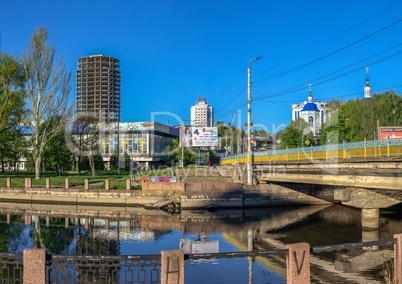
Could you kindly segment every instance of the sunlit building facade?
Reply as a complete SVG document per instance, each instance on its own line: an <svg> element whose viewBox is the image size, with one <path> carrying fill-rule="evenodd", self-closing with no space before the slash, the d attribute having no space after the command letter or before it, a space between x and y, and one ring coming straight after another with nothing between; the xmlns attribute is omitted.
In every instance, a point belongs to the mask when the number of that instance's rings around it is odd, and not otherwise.
<svg viewBox="0 0 402 284"><path fill-rule="evenodd" d="M130 159L133 167L152 168L162 164L162 159L166 154L162 152L167 146L172 145L172 139L179 137L179 129L155 122L122 122L109 124L107 129L101 133L100 145L100 149L106 168L109 168L110 156L119 154L120 158L127 155Z"/></svg>
<svg viewBox="0 0 402 284"><path fill-rule="evenodd" d="M191 107L191 114L190 112L191 120L191 126L195 126L212 127L214 124L214 111L213 107L208 105L206 98L199 98L197 102L194 106Z"/></svg>

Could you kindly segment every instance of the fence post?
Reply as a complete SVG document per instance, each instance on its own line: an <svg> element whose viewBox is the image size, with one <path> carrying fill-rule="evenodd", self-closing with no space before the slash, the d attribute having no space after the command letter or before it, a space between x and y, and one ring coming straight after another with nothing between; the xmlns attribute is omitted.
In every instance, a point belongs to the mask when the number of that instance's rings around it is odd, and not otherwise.
<svg viewBox="0 0 402 284"><path fill-rule="evenodd" d="M289 284L310 284L310 247L308 243L298 243L294 244L289 244L285 246L289 250L286 258L287 282Z"/></svg>
<svg viewBox="0 0 402 284"><path fill-rule="evenodd" d="M343 144L343 159L346 159L346 142L344 139Z"/></svg>
<svg viewBox="0 0 402 284"><path fill-rule="evenodd" d="M387 157L390 157L390 150L389 139L387 139Z"/></svg>
<svg viewBox="0 0 402 284"><path fill-rule="evenodd" d="M69 189L69 179L65 179L65 184L64 188L67 189Z"/></svg>
<svg viewBox="0 0 402 284"><path fill-rule="evenodd" d="M183 251L179 250L171 250L167 251L161 251L161 275L160 280L161 278L161 284L184 284L184 255Z"/></svg>
<svg viewBox="0 0 402 284"><path fill-rule="evenodd" d="M23 267L24 265L23 274L23 284L46 284L46 249L25 249L23 252Z"/></svg>
<svg viewBox="0 0 402 284"><path fill-rule="evenodd" d="M11 178L9 177L7 177L7 188L10 188L11 186Z"/></svg>
<svg viewBox="0 0 402 284"><path fill-rule="evenodd" d="M394 283L399 284L401 284L402 282L402 234L395 234L394 237L396 239L396 243L394 245Z"/></svg>
<svg viewBox="0 0 402 284"><path fill-rule="evenodd" d="M364 158L368 157L367 156L366 142L366 138L364 138L364 145L363 143L364 147Z"/></svg>
<svg viewBox="0 0 402 284"><path fill-rule="evenodd" d="M105 179L105 190L109 190L110 188L110 180L109 179Z"/></svg>
<svg viewBox="0 0 402 284"><path fill-rule="evenodd" d="M32 179L30 178L25 178L25 188L32 188Z"/></svg>
<svg viewBox="0 0 402 284"><path fill-rule="evenodd" d="M46 189L50 189L51 187L50 178L46 178Z"/></svg>
<svg viewBox="0 0 402 284"><path fill-rule="evenodd" d="M85 179L84 182L84 188L85 190L89 190L89 179Z"/></svg>
<svg viewBox="0 0 402 284"><path fill-rule="evenodd" d="M131 190L131 181L132 180L128 179L126 181L126 190Z"/></svg>

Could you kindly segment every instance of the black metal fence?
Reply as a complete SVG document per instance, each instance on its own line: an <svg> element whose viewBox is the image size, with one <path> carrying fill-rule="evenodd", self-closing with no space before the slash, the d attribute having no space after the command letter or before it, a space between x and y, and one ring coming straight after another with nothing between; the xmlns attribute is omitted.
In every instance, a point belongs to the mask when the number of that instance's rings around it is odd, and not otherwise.
<svg viewBox="0 0 402 284"><path fill-rule="evenodd" d="M157 284L161 283L162 260L160 255L114 256L102 256L98 255L94 256L85 255L79 256L70 256L54 255L46 254L46 283L52 284L77 283L126 283ZM11 283L22 284L24 281L23 269L24 259L24 254L18 254L0 253L0 283ZM269 257L277 256L282 258L289 255L289 249L281 249L279 250L217 253L191 254L184 254L184 260L214 259L229 258L246 258ZM334 245L310 247L306 254L318 254L322 253L346 250L365 249L372 249L377 250L381 247L391 247L397 244L396 239L391 238L375 241L350 243ZM390 268L389 280L394 278L393 271L398 268L395 262L395 267ZM401 279L401 275L399 271L395 279ZM398 263L400 262L400 253L397 253ZM288 283L293 283L291 279L287 278ZM289 270L288 263L285 269ZM301 269L300 262L298 268Z"/></svg>
<svg viewBox="0 0 402 284"><path fill-rule="evenodd" d="M0 283L14 283L18 284L23 283L23 255L21 254L16 254L0 253Z"/></svg>
<svg viewBox="0 0 402 284"><path fill-rule="evenodd" d="M71 256L51 255L47 261L48 284L69 283L129 283L145 283L156 284L160 283L160 255L124 256Z"/></svg>

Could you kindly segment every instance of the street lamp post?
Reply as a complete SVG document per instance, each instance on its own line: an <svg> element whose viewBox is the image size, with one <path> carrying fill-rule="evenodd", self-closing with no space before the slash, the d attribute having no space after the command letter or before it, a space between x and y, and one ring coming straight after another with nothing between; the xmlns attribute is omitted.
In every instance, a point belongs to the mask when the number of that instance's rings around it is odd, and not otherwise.
<svg viewBox="0 0 402 284"><path fill-rule="evenodd" d="M247 185L252 185L253 183L253 171L252 158L251 137L251 125L252 127L251 118L251 62L255 60L258 60L262 58L260 55L259 57L251 58L248 63L247 73L248 75L248 99L247 126Z"/></svg>

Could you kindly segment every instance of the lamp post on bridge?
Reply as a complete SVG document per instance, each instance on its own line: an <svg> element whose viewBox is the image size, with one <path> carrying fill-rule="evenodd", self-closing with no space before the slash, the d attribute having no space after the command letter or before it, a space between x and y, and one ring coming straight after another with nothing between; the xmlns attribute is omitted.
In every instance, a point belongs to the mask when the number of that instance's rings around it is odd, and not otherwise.
<svg viewBox="0 0 402 284"><path fill-rule="evenodd" d="M251 62L255 60L258 60L262 58L260 55L259 57L251 58L248 62L247 75L248 73L248 98L247 102L248 106L247 117L247 185L252 185L253 183L253 168L252 161L251 130L251 125L252 127L251 118Z"/></svg>

